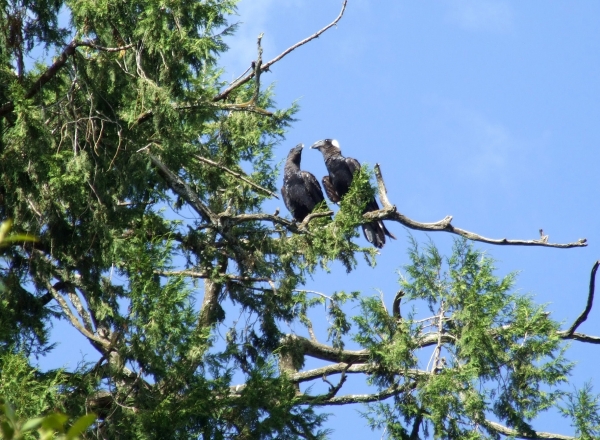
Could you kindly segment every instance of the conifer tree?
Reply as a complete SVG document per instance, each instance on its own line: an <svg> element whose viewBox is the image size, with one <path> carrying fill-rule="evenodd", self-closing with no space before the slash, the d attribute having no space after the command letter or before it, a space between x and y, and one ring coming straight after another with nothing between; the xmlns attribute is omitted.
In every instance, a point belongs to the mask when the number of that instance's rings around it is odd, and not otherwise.
<svg viewBox="0 0 600 440"><path fill-rule="evenodd" d="M589 386L569 394L567 385L572 364L566 357L565 339L597 344L600 338L576 332L591 309L597 263L593 266L586 310L569 329L561 329L533 299L514 292L515 276L496 277L492 260L477 250L471 242L567 248L587 245L584 240L566 244L549 243L543 238L527 241L489 239L453 226L449 217L435 223L418 223L403 215L388 201L381 171L362 168L336 214L324 207L297 224L283 213L264 213L264 202L277 196L278 169L272 158L299 108L276 108L273 88L262 84L260 76L274 64L339 22L347 4L332 23L269 61L262 60L261 35L257 39L257 56L244 74L230 84L222 80L218 60L226 47L223 38L236 32L227 18L235 12L235 0L201 1L46 1L9 0L2 2L0 34L0 220L12 219L15 236L5 227L0 234L0 394L22 420L58 410L76 419L91 412L98 416L87 438L325 438L329 429L322 408L363 403L367 422L395 439L452 438L572 438L545 432L531 422L537 414L555 406L573 421L578 437L592 439L600 434L599 402ZM338 260L351 272L362 258L373 265L377 252L357 245L357 226L376 219L395 221L415 230L439 230L458 235L451 257L442 257L432 243L422 248L413 241L408 250L411 259L390 312L380 300L356 292L314 293L301 288L309 276ZM71 371L37 371L30 360L52 349L47 330L53 319L65 319L100 355L100 360ZM327 335L315 335L308 312L325 303L330 326ZM346 379L350 374L360 376L373 392L358 395L345 392ZM411 315L405 305L421 301L432 314L424 318ZM363 215L364 205L377 193L384 208ZM325 361L327 366L310 369L304 365L309 358ZM305 335L289 332L289 321L305 328ZM319 394L310 386L325 380L329 388ZM346 303L358 303L360 312L350 317ZM362 346L360 350L345 349L349 340ZM434 348L430 361L422 354ZM243 323L231 317L243 313Z"/></svg>

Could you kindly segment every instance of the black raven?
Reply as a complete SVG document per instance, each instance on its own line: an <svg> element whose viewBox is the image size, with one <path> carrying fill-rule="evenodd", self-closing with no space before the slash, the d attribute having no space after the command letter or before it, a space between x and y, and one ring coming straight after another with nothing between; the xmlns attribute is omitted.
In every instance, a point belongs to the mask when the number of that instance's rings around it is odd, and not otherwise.
<svg viewBox="0 0 600 440"><path fill-rule="evenodd" d="M307 215L320 203L325 199L321 188L315 176L309 172L300 170L301 155L304 145L301 143L290 150L285 164L283 186L281 189L284 203L296 221L302 222Z"/></svg>
<svg viewBox="0 0 600 440"><path fill-rule="evenodd" d="M337 140L333 139L326 139L314 143L311 148L319 150L323 155L329 175L322 178L322 182L328 197L333 203L338 203L341 199L348 191L352 182L354 173L360 170L360 164L356 159L343 157ZM362 225L362 227L365 238L377 248L382 248L385 243L385 235L395 240L394 235L388 231L382 221L374 221ZM373 197L366 205L364 213L379 210L379 206Z"/></svg>

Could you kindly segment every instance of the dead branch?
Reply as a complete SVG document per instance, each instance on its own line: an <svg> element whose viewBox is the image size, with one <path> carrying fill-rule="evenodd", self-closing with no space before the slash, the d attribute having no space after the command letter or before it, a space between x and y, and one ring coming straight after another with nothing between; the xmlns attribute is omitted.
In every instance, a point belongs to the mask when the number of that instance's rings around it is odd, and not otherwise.
<svg viewBox="0 0 600 440"><path fill-rule="evenodd" d="M299 383L321 378L321 377L335 374L339 374L345 371L347 373L366 373L373 370L373 366L368 364L358 364L354 365L342 362L302 372L299 372L289 376L289 380L295 383Z"/></svg>
<svg viewBox="0 0 600 440"><path fill-rule="evenodd" d="M545 432L536 432L536 436L533 436L521 433L513 429L504 426L498 423L487 420L485 420L485 426L503 435L521 439L538 440L576 440L575 437L566 436L558 434L549 433Z"/></svg>
<svg viewBox="0 0 600 440"><path fill-rule="evenodd" d="M311 405L318 406L324 406L343 405L359 403L368 403L382 401L394 396L400 394L410 391L417 385L413 383L400 386L394 385L380 392L371 394L354 394L337 397L331 397L333 398L317 401L310 401Z"/></svg>
<svg viewBox="0 0 600 440"><path fill-rule="evenodd" d="M487 238L477 234L455 227L451 225L452 216L448 216L438 222L432 223L420 223L409 218L398 212L396 206L392 205L387 198L387 194L381 172L379 163L374 168L379 190L379 197L384 207L380 210L366 213L363 217L368 220L389 220L398 222L411 229L431 232L440 231L449 232L476 241L497 245L545 246L544 247L564 248L583 247L587 246L587 240L584 238L575 242L562 244L558 243L548 243L541 239L529 240L495 239Z"/></svg>
<svg viewBox="0 0 600 440"><path fill-rule="evenodd" d="M274 64L299 47L318 37L330 28L336 25L342 17L345 11L348 0L344 0L341 11L334 21L312 35L298 42L286 50L270 61L261 65L257 62L253 71L242 79L233 83L225 90L212 98L213 103L225 99L234 90L249 81L256 76L257 72L263 72L268 70Z"/></svg>
<svg viewBox="0 0 600 440"><path fill-rule="evenodd" d="M91 341L95 342L100 346L107 350L110 348L110 341L99 337L95 335L91 332L86 329L73 314L70 308L65 300L59 292L49 283L47 283L46 288L49 291L59 304L64 314L69 320L74 327L85 337ZM96 344L92 344L97 348Z"/></svg>
<svg viewBox="0 0 600 440"><path fill-rule="evenodd" d="M353 364L364 363L369 360L370 354L368 350L342 350L334 348L331 346L307 339L301 336L291 334L286 337L293 340L296 347L302 350L304 354L314 358L334 362L341 362Z"/></svg>
<svg viewBox="0 0 600 440"><path fill-rule="evenodd" d="M571 335L567 335L567 333L565 332L559 332L558 335L563 339L570 339L582 342L594 344L600 344L600 337L596 336L591 336L576 332Z"/></svg>
<svg viewBox="0 0 600 440"><path fill-rule="evenodd" d="M90 314L83 306L82 302L81 302L79 297L74 289L72 290L70 289L66 292L70 300L78 314L83 322L85 327L88 331L92 332L94 331Z"/></svg>
<svg viewBox="0 0 600 440"><path fill-rule="evenodd" d="M344 370L347 373L370 373L377 370L377 366L372 364L365 363L357 364L352 364L341 362L338 363L302 372L295 373L289 377L290 381L297 383L299 383L317 379L325 375L341 374ZM428 375L427 371L414 369L415 370L402 370L402 375L406 377L422 377Z"/></svg>
<svg viewBox="0 0 600 440"><path fill-rule="evenodd" d="M323 381L329 384L330 388L328 392L325 394L314 396L304 394L303 399L305 403L315 403L325 401L331 401L337 394L347 379L346 375L346 371L349 367L349 364L345 369L341 371L341 376L340 380L337 385L333 385L332 383L327 380L326 376L322 376Z"/></svg>
<svg viewBox="0 0 600 440"><path fill-rule="evenodd" d="M402 297L405 295L404 291L400 290L396 293L393 303L392 312L392 316L398 320L402 319L401 318L401 315L400 308Z"/></svg>
<svg viewBox="0 0 600 440"><path fill-rule="evenodd" d="M192 155L198 160L205 163L216 167L243 181L258 190L278 199L279 198L276 194L265 188L253 182L246 178L244 173L237 172L232 170L209 159L202 157L198 155Z"/></svg>
<svg viewBox="0 0 600 440"><path fill-rule="evenodd" d="M600 264L600 260L595 262L591 271L589 287L588 297L586 306L584 310L572 325L567 331L565 335L569 337L572 336L579 325L580 325L587 319L588 315L592 308L595 288L595 276L598 268Z"/></svg>

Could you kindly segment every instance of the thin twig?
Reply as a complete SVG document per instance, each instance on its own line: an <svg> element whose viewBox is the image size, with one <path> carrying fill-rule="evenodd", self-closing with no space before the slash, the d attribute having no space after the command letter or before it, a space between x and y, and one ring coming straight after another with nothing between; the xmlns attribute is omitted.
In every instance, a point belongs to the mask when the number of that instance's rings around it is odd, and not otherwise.
<svg viewBox="0 0 600 440"><path fill-rule="evenodd" d="M336 25L342 17L345 11L348 0L344 0L341 11L334 21L312 35L298 42L286 50L270 61L261 65L259 70L262 72L269 70L270 66L279 61L294 50L310 41L319 37L319 36L330 28ZM235 89L251 80L256 75L256 66L254 71L239 81L234 83L222 92L212 98L213 103L224 99Z"/></svg>

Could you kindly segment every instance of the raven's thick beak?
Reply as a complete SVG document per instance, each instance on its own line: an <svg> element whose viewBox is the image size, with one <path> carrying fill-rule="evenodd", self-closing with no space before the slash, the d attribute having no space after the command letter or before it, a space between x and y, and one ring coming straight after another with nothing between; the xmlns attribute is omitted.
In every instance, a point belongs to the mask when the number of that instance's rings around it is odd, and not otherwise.
<svg viewBox="0 0 600 440"><path fill-rule="evenodd" d="M323 140L321 140L316 142L309 148L313 149L317 149L325 145L325 141Z"/></svg>

